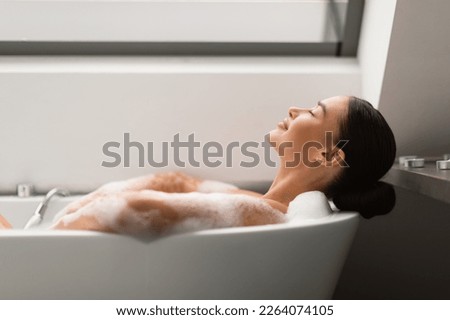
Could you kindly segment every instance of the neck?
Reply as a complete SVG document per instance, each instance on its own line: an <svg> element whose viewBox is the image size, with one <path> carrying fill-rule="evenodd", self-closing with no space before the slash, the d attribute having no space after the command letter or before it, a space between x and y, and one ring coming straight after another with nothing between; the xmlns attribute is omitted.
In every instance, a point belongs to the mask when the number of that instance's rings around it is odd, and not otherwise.
<svg viewBox="0 0 450 320"><path fill-rule="evenodd" d="M274 200L287 206L299 194L304 192L316 190L321 190L317 182L317 176L311 174L311 169L305 167L287 168L280 166L277 174L269 190L265 194L262 198Z"/></svg>

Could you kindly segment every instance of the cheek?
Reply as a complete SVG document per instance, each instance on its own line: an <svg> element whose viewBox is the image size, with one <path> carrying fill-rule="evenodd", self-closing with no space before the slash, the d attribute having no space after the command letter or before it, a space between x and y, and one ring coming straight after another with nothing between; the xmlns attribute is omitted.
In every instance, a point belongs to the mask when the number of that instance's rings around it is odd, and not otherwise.
<svg viewBox="0 0 450 320"><path fill-rule="evenodd" d="M309 121L298 121L291 124L288 130L284 132L283 139L284 140L292 142L296 148L300 148L303 144L316 138L317 130L317 126Z"/></svg>

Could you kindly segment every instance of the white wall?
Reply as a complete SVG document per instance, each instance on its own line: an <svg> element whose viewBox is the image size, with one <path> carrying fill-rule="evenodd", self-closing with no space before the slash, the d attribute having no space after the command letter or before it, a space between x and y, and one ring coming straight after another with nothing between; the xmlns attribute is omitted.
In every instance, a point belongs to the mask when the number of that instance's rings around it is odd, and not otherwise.
<svg viewBox="0 0 450 320"><path fill-rule="evenodd" d="M363 22L361 28L360 41L357 54L361 69L362 93L362 98L368 100L376 107L378 107L383 80L390 39L396 4L397 0L366 0L364 9Z"/></svg>
<svg viewBox="0 0 450 320"><path fill-rule="evenodd" d="M450 1L444 0L398 0L395 18L380 101L380 109L385 115L393 128L398 143L398 154L439 155L450 152L450 20Z"/></svg>
<svg viewBox="0 0 450 320"><path fill-rule="evenodd" d="M314 105L318 99L340 94L357 95L361 93L359 67L355 59L319 58L204 58L83 57L0 57L0 124L1 149L0 168L0 192L12 192L17 183L30 182L35 184L39 190L47 190L56 185L68 187L72 190L87 191L105 182L161 170L149 167L139 168L136 153L130 168L105 168L101 166L102 160L110 161L102 153L103 144L109 141L122 142L124 132L130 132L132 140L143 143L155 141L155 150L161 150L161 141L171 141L177 132L184 142L192 132L202 144L212 139L226 145L233 141L259 141L287 115L287 108L292 105ZM239 160L250 160L234 152L233 168L180 168L198 176L233 182L271 180L276 170L262 164L256 169L238 167ZM201 156L201 152L196 152L197 161ZM179 169L172 164L168 169Z"/></svg>

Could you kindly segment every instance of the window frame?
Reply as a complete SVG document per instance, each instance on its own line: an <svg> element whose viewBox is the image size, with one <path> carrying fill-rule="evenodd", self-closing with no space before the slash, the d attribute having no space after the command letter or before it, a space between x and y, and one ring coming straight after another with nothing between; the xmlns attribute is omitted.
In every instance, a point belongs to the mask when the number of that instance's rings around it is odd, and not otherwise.
<svg viewBox="0 0 450 320"><path fill-rule="evenodd" d="M335 32L334 41L278 41L276 36L269 41L254 41L250 39L243 41L158 41L158 39L137 39L137 41L126 41L126 36L115 40L101 37L90 39L76 38L76 25L69 32L75 32L68 40L61 40L61 33L59 38L50 33L41 37L26 37L26 26L22 34L12 25L8 29L5 24L1 29L9 31L0 32L0 55L241 55L277 55L306 56L356 56L357 49L364 5L364 0L310 0L302 2L322 6L326 5L327 12L324 19L326 24L324 33ZM130 7L141 1L63 1L36 0L32 1L0 1L0 6L7 4L11 6L9 13L14 12L14 7L25 9L27 4L31 6L41 3L42 4L61 6L72 4L82 3L88 7L93 4L118 2L124 4L129 3ZM182 2L178 0L168 0L164 1L147 1L145 5L188 5L192 3L209 5L216 2L231 8L237 4L245 4L252 8L263 3L272 3L276 1L257 1L253 0L231 1L193 1ZM332 17L339 17L339 5L342 5L343 1L347 1L345 26L344 30L338 30L340 20ZM291 2L278 2L281 7ZM333 36L325 35L323 37L333 40ZM28 31L32 33L32 27L32 22ZM224 35L228 31L222 30ZM31 10L27 13L32 16ZM335 37L341 37L340 41ZM54 30L57 35L58 30Z"/></svg>

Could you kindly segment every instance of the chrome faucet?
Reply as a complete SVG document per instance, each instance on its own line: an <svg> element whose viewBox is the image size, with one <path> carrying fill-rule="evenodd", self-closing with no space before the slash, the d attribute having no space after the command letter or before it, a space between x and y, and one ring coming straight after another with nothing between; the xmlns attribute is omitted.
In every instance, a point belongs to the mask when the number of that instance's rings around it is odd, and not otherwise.
<svg viewBox="0 0 450 320"><path fill-rule="evenodd" d="M54 188L48 192L44 198L38 206L31 218L29 219L24 228L24 229L28 229L34 226L38 225L42 222L45 212L50 201L53 197L58 195L64 197L69 195L69 192L67 190L63 189Z"/></svg>

